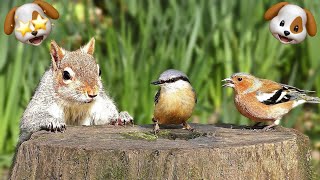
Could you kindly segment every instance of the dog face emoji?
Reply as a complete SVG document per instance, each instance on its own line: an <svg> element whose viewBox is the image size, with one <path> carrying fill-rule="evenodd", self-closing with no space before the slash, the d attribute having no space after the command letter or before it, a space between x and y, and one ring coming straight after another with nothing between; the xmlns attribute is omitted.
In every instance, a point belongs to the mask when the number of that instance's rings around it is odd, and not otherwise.
<svg viewBox="0 0 320 180"><path fill-rule="evenodd" d="M308 33L311 36L315 36L317 31L316 23L312 14L307 10L300 7L296 5L290 4L286 2L281 2L274 5L265 12L264 18L267 20L271 20L269 26L270 30L274 37L284 44L297 44L303 41Z"/></svg>
<svg viewBox="0 0 320 180"><path fill-rule="evenodd" d="M41 0L37 0L32 3L25 4L19 7L15 7L8 13L5 21L4 30L7 35L10 35L14 31L15 36L20 42L37 46L41 44L49 35L51 31L51 23L48 17L55 19L59 18L59 14L56 9L49 4Z"/></svg>

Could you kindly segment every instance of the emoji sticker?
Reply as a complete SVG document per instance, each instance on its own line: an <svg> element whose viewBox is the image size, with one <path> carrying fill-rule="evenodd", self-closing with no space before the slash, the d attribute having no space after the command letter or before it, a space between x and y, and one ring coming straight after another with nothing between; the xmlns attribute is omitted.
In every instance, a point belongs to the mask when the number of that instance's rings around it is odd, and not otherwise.
<svg viewBox="0 0 320 180"><path fill-rule="evenodd" d="M316 22L311 12L296 5L290 4L287 2L281 2L274 5L268 9L264 15L265 20L271 20L269 27L271 32L274 37L284 44L297 44L302 42L306 38L307 33L311 36L315 36L317 32Z"/></svg>
<svg viewBox="0 0 320 180"><path fill-rule="evenodd" d="M9 11L6 17L4 27L4 32L9 36L13 31L17 39L23 43L30 44L36 46L40 45L51 33L51 23L49 18L54 19L58 19L59 15L58 11L51 5L41 0L36 0L32 3L28 3L23 5L19 7L15 7Z"/></svg>

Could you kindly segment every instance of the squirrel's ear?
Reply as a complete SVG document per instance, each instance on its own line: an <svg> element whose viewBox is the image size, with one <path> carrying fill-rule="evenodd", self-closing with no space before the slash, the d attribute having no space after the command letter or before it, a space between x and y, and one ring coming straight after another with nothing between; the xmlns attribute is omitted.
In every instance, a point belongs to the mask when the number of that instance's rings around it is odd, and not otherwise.
<svg viewBox="0 0 320 180"><path fill-rule="evenodd" d="M93 55L94 51L95 44L95 40L96 39L92 38L91 39L86 45L81 48L81 51L88 54Z"/></svg>
<svg viewBox="0 0 320 180"><path fill-rule="evenodd" d="M52 66L54 71L55 70L57 69L60 62L63 58L65 54L65 50L63 48L59 47L57 43L55 41L51 41L50 47L50 51L52 62Z"/></svg>

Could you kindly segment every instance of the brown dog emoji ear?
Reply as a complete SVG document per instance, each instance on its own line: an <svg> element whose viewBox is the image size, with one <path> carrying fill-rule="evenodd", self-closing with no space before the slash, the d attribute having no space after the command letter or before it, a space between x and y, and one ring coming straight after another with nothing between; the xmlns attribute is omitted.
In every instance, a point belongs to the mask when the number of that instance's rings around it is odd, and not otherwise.
<svg viewBox="0 0 320 180"><path fill-rule="evenodd" d="M50 18L54 19L58 19L59 17L59 13L53 6L48 3L45 2L41 0L35 0L33 3L37 4L43 9L44 13L50 17Z"/></svg>
<svg viewBox="0 0 320 180"><path fill-rule="evenodd" d="M306 13L307 17L307 21L306 25L308 34L311 36L315 36L317 32L317 29L316 22L313 15L312 14L309 10L305 9L304 9Z"/></svg>
<svg viewBox="0 0 320 180"><path fill-rule="evenodd" d="M264 17L265 20L270 20L277 15L281 8L286 5L290 3L287 2L282 2L278 3L272 6L265 12Z"/></svg>
<svg viewBox="0 0 320 180"><path fill-rule="evenodd" d="M13 32L15 24L14 15L15 17L15 12L18 7L15 7L11 9L7 15L5 20L4 27L4 32L8 35L9 35Z"/></svg>

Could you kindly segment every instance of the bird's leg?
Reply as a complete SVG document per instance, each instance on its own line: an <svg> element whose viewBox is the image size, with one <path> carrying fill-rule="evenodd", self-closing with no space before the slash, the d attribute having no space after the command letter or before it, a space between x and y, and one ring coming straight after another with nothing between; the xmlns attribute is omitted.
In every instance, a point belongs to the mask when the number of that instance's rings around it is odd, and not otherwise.
<svg viewBox="0 0 320 180"><path fill-rule="evenodd" d="M262 129L266 131L271 130L269 129L280 124L280 119L276 119L278 120L275 120L272 124L267 126Z"/></svg>
<svg viewBox="0 0 320 180"><path fill-rule="evenodd" d="M276 124L272 123L272 124L267 126L262 129L265 131L269 131L272 127L277 126Z"/></svg>
<svg viewBox="0 0 320 180"><path fill-rule="evenodd" d="M154 118L152 118L152 120L154 123L154 134L157 134L160 130L158 122L159 121Z"/></svg>
<svg viewBox="0 0 320 180"><path fill-rule="evenodd" d="M194 131L194 130L187 122L183 122L183 129L189 130L190 131Z"/></svg>

